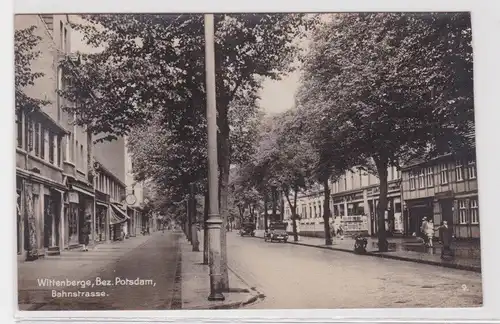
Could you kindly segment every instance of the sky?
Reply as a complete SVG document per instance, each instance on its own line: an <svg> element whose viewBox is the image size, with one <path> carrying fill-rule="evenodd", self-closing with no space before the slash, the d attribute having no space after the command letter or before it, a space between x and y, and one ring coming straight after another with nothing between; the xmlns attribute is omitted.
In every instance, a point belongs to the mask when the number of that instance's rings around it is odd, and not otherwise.
<svg viewBox="0 0 500 324"><path fill-rule="evenodd" d="M264 81L260 94L259 106L268 114L274 114L283 112L293 107L295 102L295 93L299 85L300 71L296 71L286 76L280 81L268 80Z"/></svg>
<svg viewBox="0 0 500 324"><path fill-rule="evenodd" d="M260 101L259 99L258 104L263 111L270 115L281 113L293 107L295 102L295 93L299 85L300 71L296 71L287 75L283 76L282 80L273 80L269 79L265 80L259 93ZM81 53L97 52L101 50L85 44L82 40L82 34L74 30L71 33L71 52L83 52ZM84 21L77 15L71 15L70 18L71 22L80 23Z"/></svg>

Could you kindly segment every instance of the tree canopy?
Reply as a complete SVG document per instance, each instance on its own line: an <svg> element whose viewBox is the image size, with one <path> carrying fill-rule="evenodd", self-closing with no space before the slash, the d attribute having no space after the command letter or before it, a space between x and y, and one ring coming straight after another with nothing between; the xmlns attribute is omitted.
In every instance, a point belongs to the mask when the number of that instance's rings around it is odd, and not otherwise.
<svg viewBox="0 0 500 324"><path fill-rule="evenodd" d="M49 101L31 97L24 92L25 88L34 85L36 80L44 76L44 74L40 72L34 72L32 66L32 62L40 56L41 52L36 49L41 40L40 36L36 35L36 26L31 26L27 28L15 30L14 37L15 80L15 106L16 112L23 111L29 112L38 109L45 105L50 103Z"/></svg>
<svg viewBox="0 0 500 324"><path fill-rule="evenodd" d="M335 140L337 148L333 150L348 162L346 166L358 164L360 157L368 167L372 161L380 182L379 223L380 246L385 239L384 211L387 204L387 168L391 165L400 166L416 156L430 156L441 153L461 152L472 144L470 135L473 131L472 54L470 20L469 14L455 13L418 14L414 13L354 13L333 15L328 21L321 22L314 31L312 44L305 61L301 87L298 94L298 100L303 109L310 110L309 115L317 117L316 128L324 130L327 136L314 142L317 147L331 147Z"/></svg>

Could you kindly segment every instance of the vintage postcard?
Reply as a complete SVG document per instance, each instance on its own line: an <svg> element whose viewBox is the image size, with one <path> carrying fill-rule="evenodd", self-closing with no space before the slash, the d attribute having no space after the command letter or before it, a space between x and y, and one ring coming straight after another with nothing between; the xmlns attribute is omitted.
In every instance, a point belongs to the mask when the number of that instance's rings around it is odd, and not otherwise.
<svg viewBox="0 0 500 324"><path fill-rule="evenodd" d="M355 13L191 14L15 14L15 86L18 307L21 311L128 310L443 308L481 307L483 303L481 264L481 199L478 190L474 112L472 26L469 12L359 12Z"/></svg>

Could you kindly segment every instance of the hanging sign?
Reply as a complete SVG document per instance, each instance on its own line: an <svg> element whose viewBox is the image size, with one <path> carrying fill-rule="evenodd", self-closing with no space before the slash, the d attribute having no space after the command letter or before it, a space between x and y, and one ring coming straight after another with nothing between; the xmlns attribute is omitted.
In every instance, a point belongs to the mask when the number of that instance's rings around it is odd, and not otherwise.
<svg viewBox="0 0 500 324"><path fill-rule="evenodd" d="M68 193L69 203L73 203L78 204L79 202L79 196L77 192L70 192Z"/></svg>

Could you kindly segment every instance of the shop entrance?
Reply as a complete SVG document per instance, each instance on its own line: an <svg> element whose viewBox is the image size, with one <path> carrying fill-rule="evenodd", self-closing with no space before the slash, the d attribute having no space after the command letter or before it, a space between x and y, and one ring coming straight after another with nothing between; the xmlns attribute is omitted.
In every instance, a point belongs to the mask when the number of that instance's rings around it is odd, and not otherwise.
<svg viewBox="0 0 500 324"><path fill-rule="evenodd" d="M441 209L442 213L442 219L443 221L447 221L449 226L453 225L453 200L451 199L442 199L444 200L440 200Z"/></svg>

